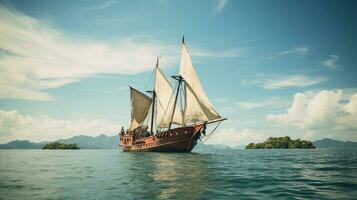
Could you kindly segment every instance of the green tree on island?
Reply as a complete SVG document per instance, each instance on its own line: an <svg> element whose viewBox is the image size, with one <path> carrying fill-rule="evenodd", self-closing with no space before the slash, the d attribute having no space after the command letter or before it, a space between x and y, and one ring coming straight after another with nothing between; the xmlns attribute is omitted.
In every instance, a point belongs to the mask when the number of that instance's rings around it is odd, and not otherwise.
<svg viewBox="0 0 357 200"><path fill-rule="evenodd" d="M288 136L284 136L286 137L270 137L265 141L266 142L254 144L256 143L251 143L246 146L246 149L314 149L315 147L313 143L309 141L301 140L299 139L293 140Z"/></svg>
<svg viewBox="0 0 357 200"><path fill-rule="evenodd" d="M76 144L67 144L56 142L51 142L53 143L49 143L45 145L42 149L80 149L78 145Z"/></svg>

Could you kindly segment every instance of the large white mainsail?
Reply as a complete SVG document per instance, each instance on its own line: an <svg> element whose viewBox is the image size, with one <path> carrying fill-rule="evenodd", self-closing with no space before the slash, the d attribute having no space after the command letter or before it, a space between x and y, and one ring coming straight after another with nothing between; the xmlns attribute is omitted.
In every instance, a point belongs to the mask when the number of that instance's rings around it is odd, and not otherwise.
<svg viewBox="0 0 357 200"><path fill-rule="evenodd" d="M214 108L212 104L205 93L197 75L193 67L186 45L182 42L182 51L180 63L180 76L182 76L185 82L185 98L184 119L184 123L188 123L192 122L213 120L221 118Z"/></svg>
<svg viewBox="0 0 357 200"><path fill-rule="evenodd" d="M155 87L157 111L156 120L156 126L159 128L167 128L170 126L171 120L175 123L178 124L182 124L183 120L182 114L181 110L176 108L172 120L172 113L174 109L174 101L175 99L171 85L164 75L158 67L156 67L155 72L156 70L155 77Z"/></svg>
<svg viewBox="0 0 357 200"><path fill-rule="evenodd" d="M147 116L148 112L150 108L151 102L152 104L152 99L139 91L131 87L130 86L131 102L131 122L129 130L133 130L141 125L144 121Z"/></svg>

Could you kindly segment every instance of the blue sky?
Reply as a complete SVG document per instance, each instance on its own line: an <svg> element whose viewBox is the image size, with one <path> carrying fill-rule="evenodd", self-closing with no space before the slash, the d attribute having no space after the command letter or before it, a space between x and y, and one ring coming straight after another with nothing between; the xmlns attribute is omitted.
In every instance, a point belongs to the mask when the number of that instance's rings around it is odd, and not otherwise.
<svg viewBox="0 0 357 200"><path fill-rule="evenodd" d="M26 1L0 1L0 89L0 143L15 139L28 139L36 141L49 140L81 134L87 135L114 134L120 129L121 125L128 126L130 113L128 84L143 90L149 89L152 70L157 56L162 56L161 67L167 76L177 74L180 55L180 41L184 33L196 69L207 94L221 115L230 118L220 126L215 136L208 142L234 146L263 140L270 136L289 135L294 138L315 139L327 137L344 140L357 140L357 128L354 122L357 118L357 71L355 58L356 52L357 19L354 1L231 1L225 0L199 1L45 1L30 0Z"/></svg>

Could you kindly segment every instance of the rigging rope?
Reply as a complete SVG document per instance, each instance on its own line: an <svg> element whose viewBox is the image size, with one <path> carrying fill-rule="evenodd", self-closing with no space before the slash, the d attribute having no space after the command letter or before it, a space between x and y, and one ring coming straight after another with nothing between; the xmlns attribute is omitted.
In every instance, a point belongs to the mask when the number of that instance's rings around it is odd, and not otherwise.
<svg viewBox="0 0 357 200"><path fill-rule="evenodd" d="M218 122L215 128L207 135L203 137L200 137L201 144L202 143L203 143L207 141L213 134L214 132L218 127L221 123L221 122L222 121Z"/></svg>

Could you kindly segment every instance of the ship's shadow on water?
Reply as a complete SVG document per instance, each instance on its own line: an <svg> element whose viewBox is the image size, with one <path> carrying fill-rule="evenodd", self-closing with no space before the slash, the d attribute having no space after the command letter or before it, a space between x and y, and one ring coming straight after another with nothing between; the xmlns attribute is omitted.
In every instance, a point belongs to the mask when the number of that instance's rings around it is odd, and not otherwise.
<svg viewBox="0 0 357 200"><path fill-rule="evenodd" d="M210 155L195 153L186 154L180 153L124 153L123 155L131 167L128 173L128 177L132 185L131 190L128 191L133 199L171 199L175 198L186 199L199 199L202 197L208 183L207 181L209 176L212 176L212 170L207 165Z"/></svg>

